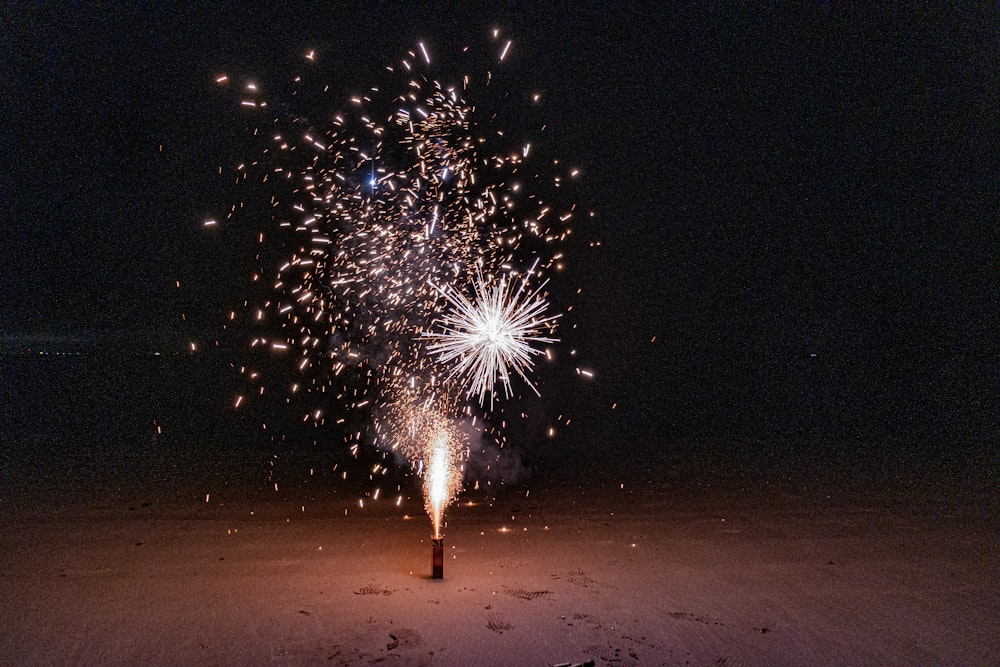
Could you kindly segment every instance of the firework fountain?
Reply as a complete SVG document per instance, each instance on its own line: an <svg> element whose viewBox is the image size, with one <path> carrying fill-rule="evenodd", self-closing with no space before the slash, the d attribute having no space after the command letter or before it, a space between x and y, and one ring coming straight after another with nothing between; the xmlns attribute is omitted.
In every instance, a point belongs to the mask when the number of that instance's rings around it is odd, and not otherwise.
<svg viewBox="0 0 1000 667"><path fill-rule="evenodd" d="M349 97L322 130L315 119L273 113L254 82L241 86L241 105L254 115L254 135L268 138L262 159L253 163L271 194L273 217L257 237L263 248L252 280L273 287L259 304L247 305L250 317L265 324L251 346L294 354L297 377L290 392L316 394L323 402L304 417L321 426L333 407L342 423L353 413L363 413L368 426L347 437L348 447L370 444L403 456L423 479L425 506L433 522L434 576L443 575L443 511L461 489L473 437L504 441L494 387L499 380L506 400L517 397L511 380L516 376L538 393L529 375L536 357L552 342L558 315L549 312L546 275L561 268L561 244L571 232L572 208L560 210L542 198L574 175L553 161L536 165L531 140L510 140L498 124L496 110L481 110L468 99L488 91L497 96L493 72L434 77L429 48L422 42L399 63L386 69L397 82ZM493 31L491 68L500 67L512 44ZM250 168L241 164L237 179L249 180ZM259 370L243 368L248 377L260 382ZM316 53L309 52L304 60L315 67ZM507 91L502 99L519 98Z"/></svg>

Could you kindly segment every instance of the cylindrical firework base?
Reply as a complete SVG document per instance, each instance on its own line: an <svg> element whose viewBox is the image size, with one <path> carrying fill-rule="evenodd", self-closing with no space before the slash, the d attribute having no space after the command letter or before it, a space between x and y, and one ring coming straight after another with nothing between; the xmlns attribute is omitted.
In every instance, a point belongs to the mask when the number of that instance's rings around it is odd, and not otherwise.
<svg viewBox="0 0 1000 667"><path fill-rule="evenodd" d="M443 538L432 538L432 546L433 550L432 555L432 579L443 579L443 563L444 559L443 554Z"/></svg>

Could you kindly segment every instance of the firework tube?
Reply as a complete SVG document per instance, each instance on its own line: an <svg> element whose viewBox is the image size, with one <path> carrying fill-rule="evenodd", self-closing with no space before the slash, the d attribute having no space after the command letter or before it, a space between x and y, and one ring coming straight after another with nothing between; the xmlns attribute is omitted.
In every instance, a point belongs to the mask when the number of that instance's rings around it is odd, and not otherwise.
<svg viewBox="0 0 1000 667"><path fill-rule="evenodd" d="M432 538L432 579L443 579L443 537L438 537L436 538Z"/></svg>

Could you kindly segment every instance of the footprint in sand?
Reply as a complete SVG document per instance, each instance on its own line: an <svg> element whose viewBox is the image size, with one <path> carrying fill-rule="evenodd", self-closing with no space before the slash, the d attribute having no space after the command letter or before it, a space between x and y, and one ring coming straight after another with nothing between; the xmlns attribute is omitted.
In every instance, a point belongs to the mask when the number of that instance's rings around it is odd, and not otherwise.
<svg viewBox="0 0 1000 667"><path fill-rule="evenodd" d="M386 596L391 595L395 590L387 588L371 583L361 588L354 592L355 595L381 595Z"/></svg>
<svg viewBox="0 0 1000 667"><path fill-rule="evenodd" d="M383 655L369 659L364 664L374 664L381 663L401 667L426 667L432 663L434 656L434 651L430 651L423 643L423 639L417 630L406 628L400 628L388 634L391 641L386 644L387 655ZM353 664L363 664L359 662Z"/></svg>
<svg viewBox="0 0 1000 667"><path fill-rule="evenodd" d="M512 630L514 626L494 616L487 616L487 623L486 627L493 632L500 634L508 630Z"/></svg>
<svg viewBox="0 0 1000 667"><path fill-rule="evenodd" d="M696 622L706 625L714 625L723 626L724 624L721 619L709 616L698 615L685 612L672 612L667 615L676 620L680 620Z"/></svg>
<svg viewBox="0 0 1000 667"><path fill-rule="evenodd" d="M387 650L391 651L400 647L404 648L416 646L420 645L422 641L421 635L416 630L404 628L401 628L389 634L391 640L387 645Z"/></svg>
<svg viewBox="0 0 1000 667"><path fill-rule="evenodd" d="M607 664L612 664L618 667L638 667L638 655L632 650L615 647L611 645L593 645L583 649L586 654L595 656Z"/></svg>
<svg viewBox="0 0 1000 667"><path fill-rule="evenodd" d="M529 591L522 589L505 589L504 593L509 596L525 600L532 600L548 596L552 593L549 591Z"/></svg>
<svg viewBox="0 0 1000 667"><path fill-rule="evenodd" d="M572 584L585 588L598 583L597 581L587 576L586 575L583 570L572 570L565 575L565 580ZM558 580L563 577L559 575L552 575L552 580Z"/></svg>

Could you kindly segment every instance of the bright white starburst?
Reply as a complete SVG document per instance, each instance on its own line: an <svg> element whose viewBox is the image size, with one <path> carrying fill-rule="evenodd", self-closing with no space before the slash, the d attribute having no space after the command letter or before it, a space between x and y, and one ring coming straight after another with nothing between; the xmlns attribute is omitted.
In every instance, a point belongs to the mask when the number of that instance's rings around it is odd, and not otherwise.
<svg viewBox="0 0 1000 667"><path fill-rule="evenodd" d="M558 316L544 314L549 305L540 293L545 283L532 292L525 291L525 280L516 286L504 277L488 282L479 274L473 282L473 299L457 291L450 285L438 290L447 300L452 309L438 320L441 329L422 336L433 341L428 347L429 352L438 356L439 364L452 367L447 377L467 384L469 397L478 395L481 406L487 394L492 404L494 384L498 379L503 383L507 397L512 397L510 381L512 371L522 377L537 394L537 390L527 377L527 373L533 366L533 357L543 352L532 344L556 342L554 338L542 335L546 330L551 331Z"/></svg>

